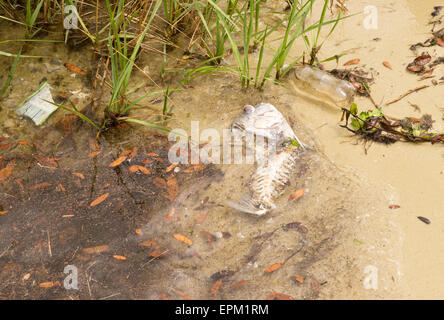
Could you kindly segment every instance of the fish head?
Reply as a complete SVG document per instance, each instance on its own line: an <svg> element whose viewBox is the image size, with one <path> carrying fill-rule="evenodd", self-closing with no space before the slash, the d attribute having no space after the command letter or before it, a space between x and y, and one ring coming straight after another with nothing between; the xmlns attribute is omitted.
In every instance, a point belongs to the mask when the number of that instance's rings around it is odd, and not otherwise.
<svg viewBox="0 0 444 320"><path fill-rule="evenodd" d="M250 105L244 106L242 115L235 119L231 126L232 134L240 136L245 136L249 134L266 138L269 141L273 141L277 143L281 143L285 140L291 139L295 139L296 137L293 131L280 111L274 106L268 103L260 103L254 106Z"/></svg>

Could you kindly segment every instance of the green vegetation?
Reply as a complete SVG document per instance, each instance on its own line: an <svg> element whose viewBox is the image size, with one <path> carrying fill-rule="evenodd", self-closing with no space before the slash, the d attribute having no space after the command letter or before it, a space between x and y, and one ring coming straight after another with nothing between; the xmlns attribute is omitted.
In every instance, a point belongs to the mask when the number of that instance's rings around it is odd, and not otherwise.
<svg viewBox="0 0 444 320"><path fill-rule="evenodd" d="M63 108L76 114L89 123L102 130L123 121L138 123L157 128L172 115L169 94L174 90L169 87L188 83L201 76L215 72L227 72L237 74L243 88L255 87L262 90L269 81L278 83L296 64L304 62L306 55L310 56L310 64L314 65L318 63L317 55L326 39L335 29L342 18L340 12L330 20L326 19L329 0L297 0L289 2L287 10L280 12L267 12L263 7L264 0L159 0L155 1L137 0L76 1L72 0L31 0L19 1L19 11L9 0L0 0L0 18L24 26L25 41L36 42L46 40L34 38L50 24L62 24L66 16L65 9L69 4L70 14L77 15L78 29L63 30L63 40L68 43L72 40L75 45L91 43L97 57L106 55L106 62L104 83L110 87L110 99L104 104L105 118L96 120L88 119L73 105ZM141 70L136 64L141 51L149 51L149 55L158 55L160 59L160 83L154 83L159 89L134 99L132 95L144 84L132 83L134 68ZM165 97L159 122L151 123L129 118L130 111L146 98L162 93ZM184 55L192 55L199 57L185 67L168 68L174 63L170 54L171 50L182 50ZM0 91L0 98L9 85L20 57L25 57L21 51L17 54L8 54L15 57L8 78ZM295 43L305 44L305 51L298 52L298 56L292 56ZM322 28L331 25L328 35L321 42ZM322 10L319 17L314 17L314 7L317 2ZM279 16L273 23L265 23L267 15ZM333 60L336 56L324 60ZM167 77L167 73L174 77Z"/></svg>

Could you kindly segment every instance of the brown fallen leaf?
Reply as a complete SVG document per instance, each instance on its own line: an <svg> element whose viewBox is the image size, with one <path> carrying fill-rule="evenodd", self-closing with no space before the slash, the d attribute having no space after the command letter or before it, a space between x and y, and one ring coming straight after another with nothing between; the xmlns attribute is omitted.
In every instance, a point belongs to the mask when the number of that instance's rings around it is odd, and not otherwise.
<svg viewBox="0 0 444 320"><path fill-rule="evenodd" d="M221 279L224 281L233 276L236 272L232 270L224 269L217 272L216 272L210 276L210 279L214 282L220 279Z"/></svg>
<svg viewBox="0 0 444 320"><path fill-rule="evenodd" d="M400 208L400 206L395 204L389 205L389 208L392 209L396 209Z"/></svg>
<svg viewBox="0 0 444 320"><path fill-rule="evenodd" d="M29 190L33 190L45 188L52 186L52 184L47 182L42 182L44 183L40 183L33 186L29 187Z"/></svg>
<svg viewBox="0 0 444 320"><path fill-rule="evenodd" d="M157 243L154 241L143 241L145 242L140 242L139 245L142 246L150 247L155 244Z"/></svg>
<svg viewBox="0 0 444 320"><path fill-rule="evenodd" d="M361 61L359 60L361 59L358 58L350 60L343 64L345 66L354 65L359 63Z"/></svg>
<svg viewBox="0 0 444 320"><path fill-rule="evenodd" d="M174 175L170 175L172 176L169 176L167 182L166 182L168 194L168 195L165 197L171 201L173 201L176 197L178 193L178 183L176 178Z"/></svg>
<svg viewBox="0 0 444 320"><path fill-rule="evenodd" d="M167 296L166 294L162 293L160 293L160 299L163 300L172 300L172 298Z"/></svg>
<svg viewBox="0 0 444 320"><path fill-rule="evenodd" d="M292 279L299 283L304 283L304 279L303 277L299 275L296 275L292 277Z"/></svg>
<svg viewBox="0 0 444 320"><path fill-rule="evenodd" d="M130 160L134 158L136 155L137 157L138 152L138 148L136 147L134 147L130 152L130 153L128 157L129 160L130 158Z"/></svg>
<svg viewBox="0 0 444 320"><path fill-rule="evenodd" d="M139 166L137 165L131 165L128 169L129 172L134 173L139 171Z"/></svg>
<svg viewBox="0 0 444 320"><path fill-rule="evenodd" d="M248 284L248 280L242 280L238 282L237 282L232 285L233 288L238 287L239 287L246 284L247 282Z"/></svg>
<svg viewBox="0 0 444 320"><path fill-rule="evenodd" d="M407 69L412 72L418 73L424 70L424 66L428 64L431 60L432 59L430 55L428 53L424 52L422 54L414 59L414 61L407 65Z"/></svg>
<svg viewBox="0 0 444 320"><path fill-rule="evenodd" d="M97 155L101 153L101 151L93 151L95 152L92 152L87 156L91 158L98 156Z"/></svg>
<svg viewBox="0 0 444 320"><path fill-rule="evenodd" d="M142 166L139 165L138 167L139 171L141 171L143 173L147 175L151 174L151 173L146 167Z"/></svg>
<svg viewBox="0 0 444 320"><path fill-rule="evenodd" d="M391 65L388 61L384 61L383 64L384 66L391 70L392 70L392 66Z"/></svg>
<svg viewBox="0 0 444 320"><path fill-rule="evenodd" d="M281 268L282 264L283 263L275 263L271 265L265 269L265 272L270 273L280 268Z"/></svg>
<svg viewBox="0 0 444 320"><path fill-rule="evenodd" d="M317 279L313 277L311 280L311 285L312 289L316 292L319 292L320 288L320 284L318 280Z"/></svg>
<svg viewBox="0 0 444 320"><path fill-rule="evenodd" d="M111 163L110 162L109 167L114 167L119 165L128 158L125 156L121 156L119 157Z"/></svg>
<svg viewBox="0 0 444 320"><path fill-rule="evenodd" d="M106 193L100 196L90 203L90 207L93 207L99 204L105 200L109 195L109 193Z"/></svg>
<svg viewBox="0 0 444 320"><path fill-rule="evenodd" d="M12 143L8 143L6 144L0 145L0 150L6 149L12 146Z"/></svg>
<svg viewBox="0 0 444 320"><path fill-rule="evenodd" d="M178 234L173 234L174 238L176 238L176 239L185 243L189 245L192 245L192 241L186 237L182 235Z"/></svg>
<svg viewBox="0 0 444 320"><path fill-rule="evenodd" d="M45 157L37 154L33 156L37 161L39 163L43 166L55 168L58 168L58 164L56 160L58 159L54 158L51 158Z"/></svg>
<svg viewBox="0 0 444 320"><path fill-rule="evenodd" d="M217 240L216 236L215 236L212 234L206 231L202 231L200 232L202 236L206 238L211 249L213 249L213 247L212 243Z"/></svg>
<svg viewBox="0 0 444 320"><path fill-rule="evenodd" d="M131 151L133 150L129 149L127 150L126 150L120 153L119 157L124 156L126 156L131 153Z"/></svg>
<svg viewBox="0 0 444 320"><path fill-rule="evenodd" d="M86 72L82 70L78 67L69 63L65 63L64 66L70 71L76 73L80 75L84 75L88 74Z"/></svg>
<svg viewBox="0 0 444 320"><path fill-rule="evenodd" d="M228 239L232 237L232 235L228 232L222 232L222 235L224 239Z"/></svg>
<svg viewBox="0 0 444 320"><path fill-rule="evenodd" d="M143 235L143 233L141 229L139 228L135 230L135 233L138 235Z"/></svg>
<svg viewBox="0 0 444 320"><path fill-rule="evenodd" d="M206 220L207 216L208 216L208 212L204 213L200 215L196 218L196 222L194 223L199 224Z"/></svg>
<svg viewBox="0 0 444 320"><path fill-rule="evenodd" d="M297 199L303 196L305 192L305 188L301 189L299 189L291 194L288 199L289 202Z"/></svg>
<svg viewBox="0 0 444 320"><path fill-rule="evenodd" d="M89 138L89 147L91 151L98 151L99 149L99 145L98 141L92 138Z"/></svg>
<svg viewBox="0 0 444 320"><path fill-rule="evenodd" d="M153 180L154 183L158 188L165 189L167 188L167 182L163 179L159 177L155 177Z"/></svg>
<svg viewBox="0 0 444 320"><path fill-rule="evenodd" d="M83 180L84 179L85 179L84 175L81 173L77 172L73 172L72 174L78 177Z"/></svg>
<svg viewBox="0 0 444 320"><path fill-rule="evenodd" d="M40 283L39 286L39 287L44 288L50 288L54 286L54 283L52 282L42 282L44 283Z"/></svg>
<svg viewBox="0 0 444 320"><path fill-rule="evenodd" d="M295 300L295 298L289 295L281 293L273 292L271 292L266 299L267 300Z"/></svg>
<svg viewBox="0 0 444 320"><path fill-rule="evenodd" d="M153 157L158 157L159 155L153 152L151 152L147 154L148 156Z"/></svg>
<svg viewBox="0 0 444 320"><path fill-rule="evenodd" d="M421 221L425 223L426 224L430 224L431 222L428 218L420 216L416 217Z"/></svg>
<svg viewBox="0 0 444 320"><path fill-rule="evenodd" d="M186 300L192 300L192 298L190 296L183 292L179 290L173 288L174 292L175 291L179 294Z"/></svg>
<svg viewBox="0 0 444 320"><path fill-rule="evenodd" d="M6 167L0 170L0 182L7 180L13 171L15 164L15 159L11 161L6 165Z"/></svg>
<svg viewBox="0 0 444 320"><path fill-rule="evenodd" d="M171 165L167 167L165 171L168 173L169 172L179 165L179 163L175 163L171 164Z"/></svg>
<svg viewBox="0 0 444 320"><path fill-rule="evenodd" d="M220 279L214 283L210 290L210 294L213 295L215 295L220 288L222 284L222 279Z"/></svg>
<svg viewBox="0 0 444 320"><path fill-rule="evenodd" d="M109 249L108 245L101 245L103 246L99 246L87 248L82 249L83 252L87 254L101 253L102 252L109 250Z"/></svg>
<svg viewBox="0 0 444 320"><path fill-rule="evenodd" d="M157 249L149 253L149 257L150 256L154 258L157 258L168 253L169 250L165 250Z"/></svg>
<svg viewBox="0 0 444 320"><path fill-rule="evenodd" d="M113 259L114 258L118 260L125 260L128 259L124 256L118 255L113 255Z"/></svg>

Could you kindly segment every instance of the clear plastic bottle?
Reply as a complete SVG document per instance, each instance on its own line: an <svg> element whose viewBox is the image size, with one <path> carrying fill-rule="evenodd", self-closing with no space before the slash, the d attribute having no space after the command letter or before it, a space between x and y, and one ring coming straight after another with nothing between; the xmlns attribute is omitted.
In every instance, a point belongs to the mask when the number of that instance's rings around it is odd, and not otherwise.
<svg viewBox="0 0 444 320"><path fill-rule="evenodd" d="M347 107L352 103L356 90L354 86L350 82L343 80L341 80L324 71L305 65L295 69L295 74L298 79L306 83L311 86L315 90L324 94L330 97L337 105Z"/></svg>

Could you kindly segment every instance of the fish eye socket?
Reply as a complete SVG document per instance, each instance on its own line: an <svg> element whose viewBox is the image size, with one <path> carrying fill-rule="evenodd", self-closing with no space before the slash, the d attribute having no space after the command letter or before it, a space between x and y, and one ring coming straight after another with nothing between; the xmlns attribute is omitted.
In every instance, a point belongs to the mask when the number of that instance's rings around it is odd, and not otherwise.
<svg viewBox="0 0 444 320"><path fill-rule="evenodd" d="M254 106L250 105L245 105L243 109L244 113L248 113L247 114L251 113L255 110Z"/></svg>

